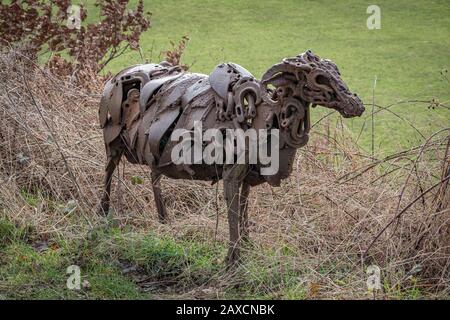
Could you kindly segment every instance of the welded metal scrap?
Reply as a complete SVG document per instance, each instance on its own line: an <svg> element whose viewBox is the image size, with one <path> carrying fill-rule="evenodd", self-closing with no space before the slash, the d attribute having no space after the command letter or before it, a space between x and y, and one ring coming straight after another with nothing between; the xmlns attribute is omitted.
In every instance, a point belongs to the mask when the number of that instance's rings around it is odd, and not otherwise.
<svg viewBox="0 0 450 320"><path fill-rule="evenodd" d="M177 179L205 180L215 182L223 178L230 225L230 244L227 260L228 264L234 264L239 256L239 244L248 237L247 199L251 187L265 182L276 186L291 173L296 150L308 142L310 127L310 107L317 105L337 110L344 117L360 116L364 110L363 104L356 94L351 93L341 78L338 68L332 61L321 58L309 50L294 57L287 58L269 68L259 81L245 68L233 63L223 63L215 67L210 75L184 72L180 67L171 65L166 62L133 66L122 71L106 83L100 104L99 117L100 125L103 129L107 158L104 189L99 212L107 214L109 210L111 177L123 154L132 163L150 165L154 195L159 218L163 223L168 220L159 182L162 175ZM170 138L175 129L193 130L195 122L200 122L203 129L241 129L245 131L252 129L278 129L280 134L279 149L279 171L270 175L262 175L264 165L260 163L235 165L198 163L192 164L176 164L170 157L176 143Z"/></svg>

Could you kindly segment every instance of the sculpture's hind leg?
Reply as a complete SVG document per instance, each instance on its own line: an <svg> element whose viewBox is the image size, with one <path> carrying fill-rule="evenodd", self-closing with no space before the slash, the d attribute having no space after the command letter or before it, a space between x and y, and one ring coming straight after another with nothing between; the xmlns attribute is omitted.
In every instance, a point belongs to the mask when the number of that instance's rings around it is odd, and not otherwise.
<svg viewBox="0 0 450 320"><path fill-rule="evenodd" d="M248 198L250 190L250 186L245 180L242 184L241 191L239 196L240 224L240 235L243 241L248 241L249 239L248 222Z"/></svg>
<svg viewBox="0 0 450 320"><path fill-rule="evenodd" d="M120 159L123 153L123 150L107 147L107 152L108 156L107 163L105 171L104 184L103 192L98 213L102 215L108 215L109 211L110 203L110 194L112 178L114 172L116 168L120 161Z"/></svg>
<svg viewBox="0 0 450 320"><path fill-rule="evenodd" d="M152 171L151 175L153 191L156 206L158 214L159 222L163 223L167 222L167 213L166 208L164 203L160 186L160 180L162 176L160 172Z"/></svg>

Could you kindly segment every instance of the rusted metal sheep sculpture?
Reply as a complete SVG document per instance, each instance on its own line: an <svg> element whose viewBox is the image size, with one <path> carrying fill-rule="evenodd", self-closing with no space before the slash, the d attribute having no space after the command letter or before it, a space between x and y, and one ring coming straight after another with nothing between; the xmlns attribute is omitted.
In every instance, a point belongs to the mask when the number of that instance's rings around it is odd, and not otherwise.
<svg viewBox="0 0 450 320"><path fill-rule="evenodd" d="M224 63L217 66L210 75L184 72L179 66L173 66L166 62L132 66L120 72L106 83L100 105L99 116L104 135L107 157L104 187L100 208L101 213L108 215L112 174L123 155L130 163L150 165L155 202L160 222L167 222L167 214L160 188L160 179L162 175L175 179L202 180L216 182L223 179L228 215L230 242L227 258L228 266L238 262L240 243L248 238L247 201L251 187L266 182L276 187L290 175L296 151L307 143L310 127L310 108L318 105L337 110L344 117L360 116L364 110L363 104L356 94L351 93L341 78L338 68L332 61L320 58L309 50L292 58L287 58L267 70L259 81L248 71L235 63ZM201 162L187 164L174 161L173 154L177 141L172 135L178 128L191 133L199 122L204 130L214 128L224 132L228 129L278 131L278 170L270 174L262 174L265 164L259 163L220 163L208 164ZM270 143L269 138L262 143ZM236 153L234 149L228 152Z"/></svg>

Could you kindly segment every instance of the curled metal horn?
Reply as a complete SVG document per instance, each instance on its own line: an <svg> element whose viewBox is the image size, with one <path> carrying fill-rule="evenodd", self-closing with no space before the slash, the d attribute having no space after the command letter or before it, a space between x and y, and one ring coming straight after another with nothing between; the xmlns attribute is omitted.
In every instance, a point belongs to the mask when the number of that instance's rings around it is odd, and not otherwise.
<svg viewBox="0 0 450 320"><path fill-rule="evenodd" d="M263 101L270 105L274 106L277 103L270 97L270 93L268 89L268 84L270 84L272 79L274 79L275 76L280 73L287 72L293 73L293 67L288 63L283 62L283 63L276 64L267 70L263 75L261 79L262 95L262 97Z"/></svg>
<svg viewBox="0 0 450 320"><path fill-rule="evenodd" d="M261 79L261 84L263 93L262 94L262 99L268 104L274 106L277 102L270 97L270 93L268 89L268 85L281 73L289 73L297 77L299 70L304 71L310 71L311 67L307 65L299 64L294 63L288 60L286 60L281 63L276 64L267 70L263 75Z"/></svg>
<svg viewBox="0 0 450 320"><path fill-rule="evenodd" d="M261 79L261 83L265 84L268 83L271 78L275 75L281 72L288 72L295 73L295 71L291 65L287 63L278 63L273 66L266 71L263 75Z"/></svg>

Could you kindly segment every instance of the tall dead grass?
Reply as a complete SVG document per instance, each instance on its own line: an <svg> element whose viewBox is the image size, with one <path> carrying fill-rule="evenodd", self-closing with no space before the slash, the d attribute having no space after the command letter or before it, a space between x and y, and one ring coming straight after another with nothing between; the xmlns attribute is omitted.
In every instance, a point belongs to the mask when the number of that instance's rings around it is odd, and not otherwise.
<svg viewBox="0 0 450 320"><path fill-rule="evenodd" d="M377 160L364 153L341 122L334 126L325 119L315 125L309 145L299 151L294 172L278 189L265 185L253 188L250 199L251 245L246 249L255 266L264 266L272 275L297 274L295 285L307 288L306 296L312 298L354 298L367 297L367 265L380 266L383 286L377 297L396 297L412 288L418 288L429 297L448 297L450 292L449 171L450 128L446 127L423 141L421 145ZM95 74L85 87L73 86L69 80L56 77L30 62L20 53L12 51L0 55L0 218L6 218L20 224L32 226L41 237L82 237L103 220L96 214L103 174L105 156L101 131L97 123L98 102L103 80ZM221 190L204 183L163 179L163 188L171 217L170 224L163 226L157 223L147 168L123 163L116 174L113 202L114 220L120 226L130 226L137 230L155 230L178 239L189 239L213 243L226 241L228 228ZM270 290L248 263L238 275L225 275L220 287L254 279L255 290ZM145 178L143 184L133 177ZM216 213L219 221L216 231Z"/></svg>

